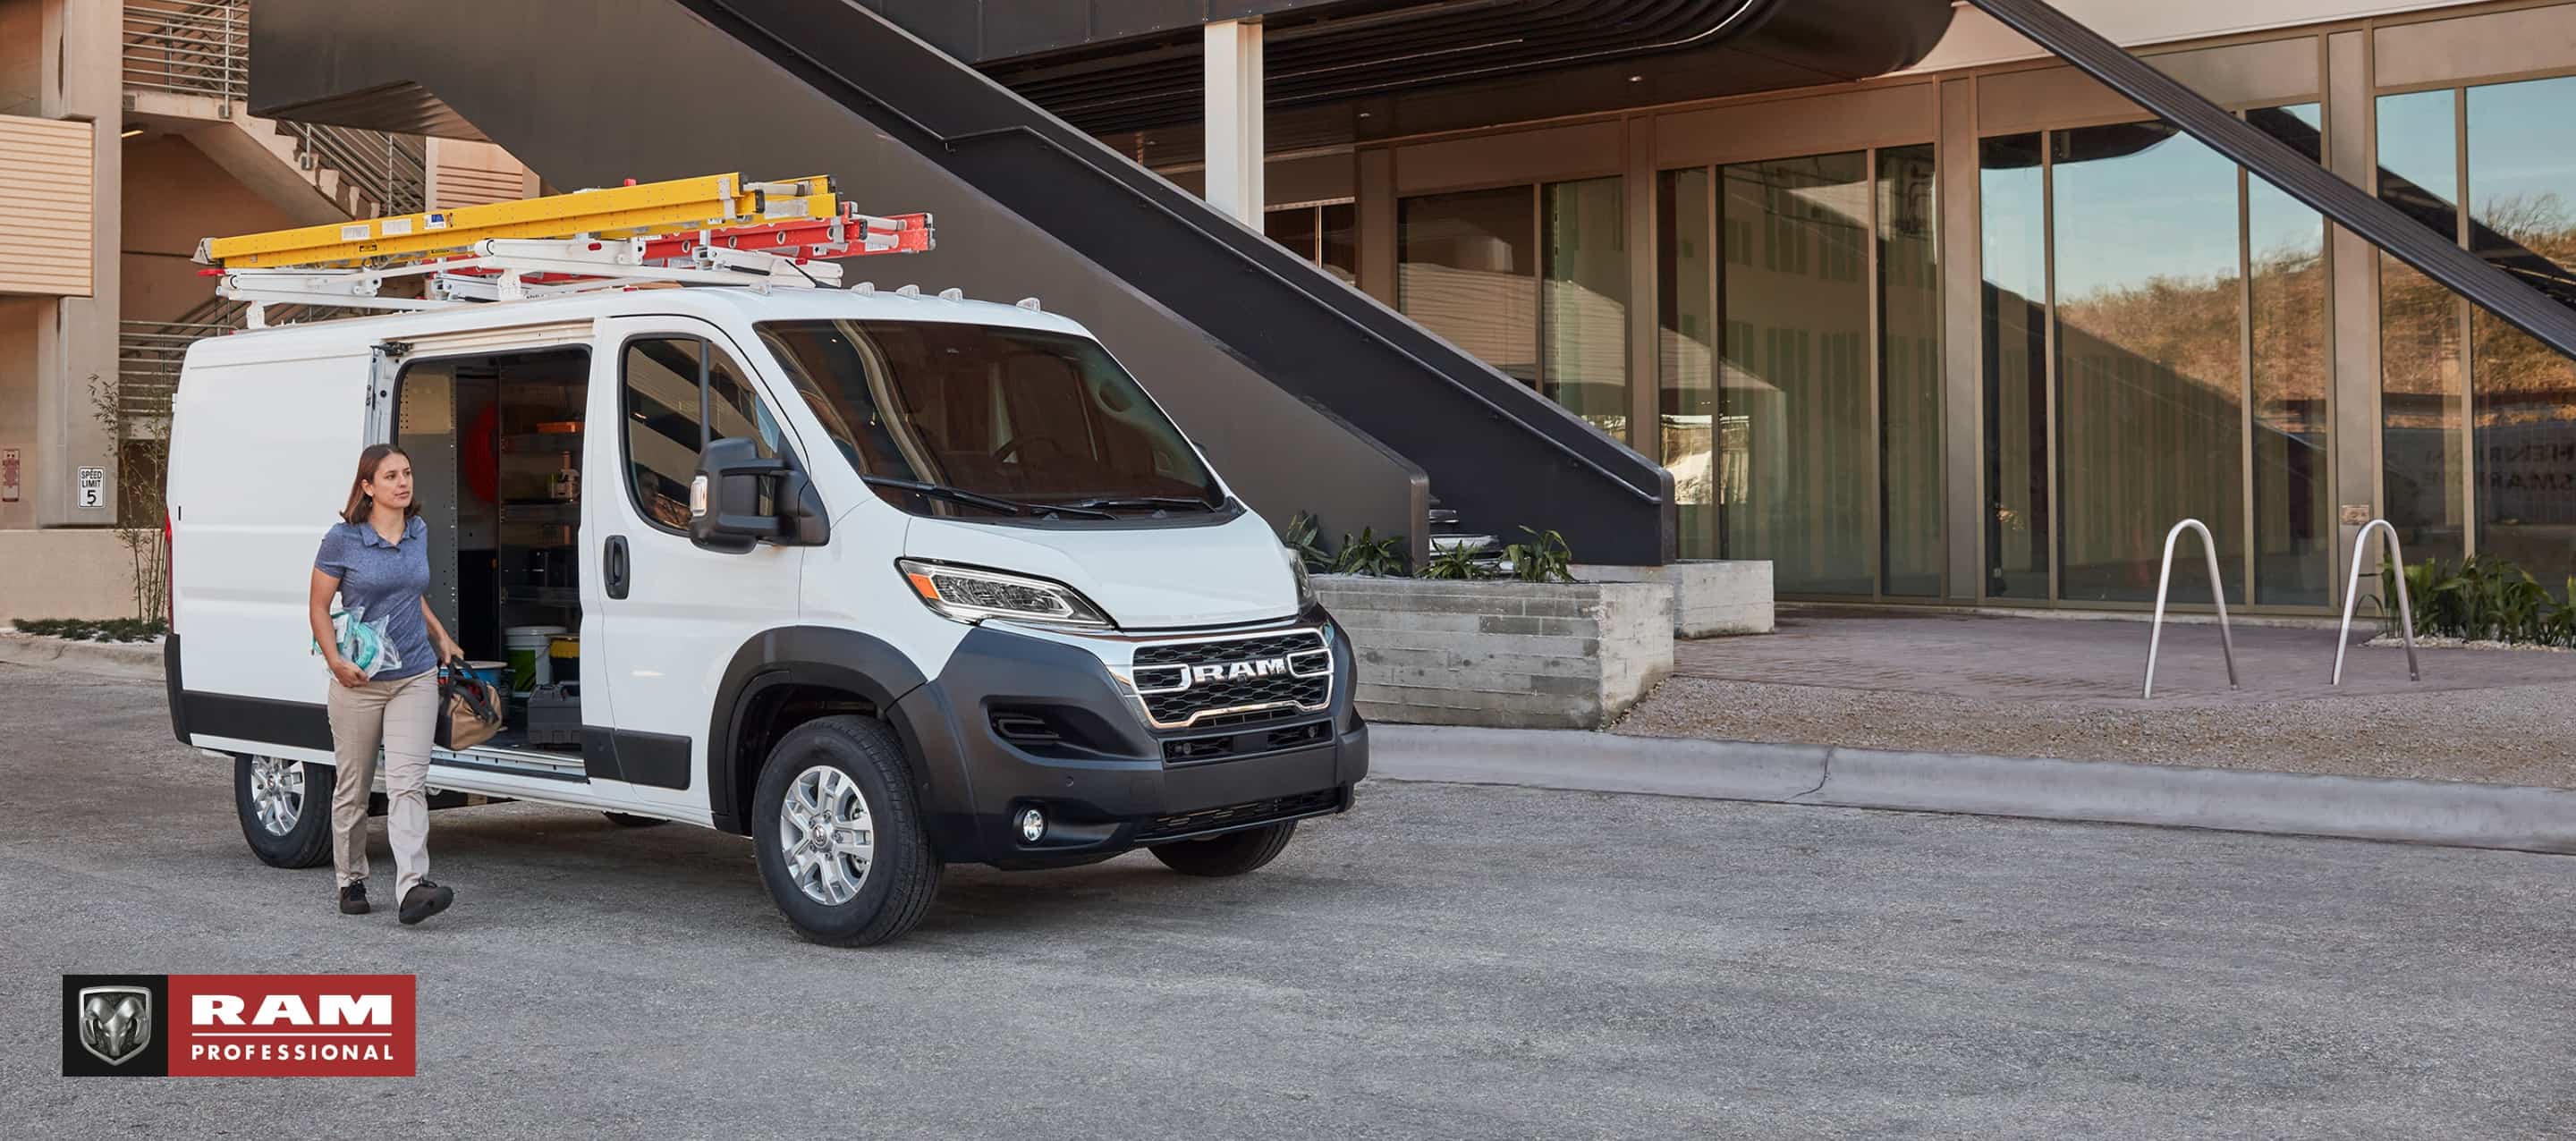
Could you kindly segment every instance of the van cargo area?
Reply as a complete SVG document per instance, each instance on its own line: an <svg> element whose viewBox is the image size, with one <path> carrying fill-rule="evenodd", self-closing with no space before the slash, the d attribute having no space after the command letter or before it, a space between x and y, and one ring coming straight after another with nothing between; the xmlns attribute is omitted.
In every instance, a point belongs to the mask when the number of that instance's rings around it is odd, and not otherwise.
<svg viewBox="0 0 2576 1141"><path fill-rule="evenodd" d="M503 730L488 743L489 748L579 751L578 734L530 739L529 701L538 683L576 680L578 655L554 656L555 635L576 644L581 625L579 552L580 482L589 355L583 348L418 360L406 364L396 381L396 442L412 457L422 513L429 526L432 578L429 601L471 659L504 662L507 709Z"/></svg>

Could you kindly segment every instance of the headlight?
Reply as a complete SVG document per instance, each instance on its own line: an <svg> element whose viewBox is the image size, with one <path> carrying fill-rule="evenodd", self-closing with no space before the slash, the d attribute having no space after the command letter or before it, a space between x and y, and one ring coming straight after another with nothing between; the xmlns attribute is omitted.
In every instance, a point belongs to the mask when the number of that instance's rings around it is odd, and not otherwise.
<svg viewBox="0 0 2576 1141"><path fill-rule="evenodd" d="M1048 580L994 571L899 558L897 566L918 597L930 608L954 620L971 623L990 617L1052 625L1091 627L1110 627L1110 618L1071 587Z"/></svg>
<svg viewBox="0 0 2576 1141"><path fill-rule="evenodd" d="M1296 609L1301 613L1315 604L1315 597L1310 572L1300 551L1282 545L1281 550L1292 572L1296 591Z"/></svg>

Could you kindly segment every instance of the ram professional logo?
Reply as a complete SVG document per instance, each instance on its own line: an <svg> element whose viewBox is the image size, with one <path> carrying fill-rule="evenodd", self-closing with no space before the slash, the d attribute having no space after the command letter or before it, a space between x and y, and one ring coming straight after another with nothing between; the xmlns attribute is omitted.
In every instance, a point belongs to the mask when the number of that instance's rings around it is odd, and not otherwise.
<svg viewBox="0 0 2576 1141"><path fill-rule="evenodd" d="M83 1049L110 1065L122 1065L143 1052L152 1043L152 992L143 986L119 985L84 988L78 992L78 1040Z"/></svg>
<svg viewBox="0 0 2576 1141"><path fill-rule="evenodd" d="M1204 684L1221 681L1243 680L1287 675L1291 672L1287 656L1274 656L1226 663L1201 664L1188 667L1188 676L1191 684Z"/></svg>

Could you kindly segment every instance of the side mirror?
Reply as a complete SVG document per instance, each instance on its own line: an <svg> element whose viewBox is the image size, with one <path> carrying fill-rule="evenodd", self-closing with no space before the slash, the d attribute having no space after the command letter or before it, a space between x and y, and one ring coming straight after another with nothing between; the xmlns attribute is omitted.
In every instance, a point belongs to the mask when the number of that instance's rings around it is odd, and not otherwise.
<svg viewBox="0 0 2576 1141"><path fill-rule="evenodd" d="M747 553L764 540L791 545L820 545L828 540L828 520L820 497L807 477L783 459L759 457L752 438L730 438L713 441L703 450L690 490L690 533L693 543L703 549L728 553Z"/></svg>

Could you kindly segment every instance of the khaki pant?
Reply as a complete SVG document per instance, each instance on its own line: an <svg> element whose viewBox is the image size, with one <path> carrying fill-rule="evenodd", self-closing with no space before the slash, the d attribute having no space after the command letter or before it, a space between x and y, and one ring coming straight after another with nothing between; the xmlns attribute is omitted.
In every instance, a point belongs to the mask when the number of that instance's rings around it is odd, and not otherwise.
<svg viewBox="0 0 2576 1141"><path fill-rule="evenodd" d="M435 669L403 679L369 682L352 689L332 679L326 704L338 769L332 807L333 847L339 885L365 880L370 870L366 846L367 812L379 745L383 750L388 809L388 838L398 872L393 900L397 906L412 887L426 877L429 865L426 843L428 824L425 789L439 696Z"/></svg>

